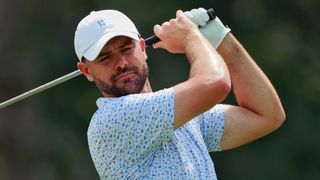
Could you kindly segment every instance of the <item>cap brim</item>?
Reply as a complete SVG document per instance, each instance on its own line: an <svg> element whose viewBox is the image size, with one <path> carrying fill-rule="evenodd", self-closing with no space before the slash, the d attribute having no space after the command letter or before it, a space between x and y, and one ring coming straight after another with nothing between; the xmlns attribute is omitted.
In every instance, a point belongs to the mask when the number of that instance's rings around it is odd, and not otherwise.
<svg viewBox="0 0 320 180"><path fill-rule="evenodd" d="M94 61L98 56L103 47L107 44L108 41L115 37L120 36L124 36L137 40L139 40L139 38L138 34L130 32L120 32L116 31L114 32L109 32L103 36L90 47L83 55L86 59L90 61Z"/></svg>

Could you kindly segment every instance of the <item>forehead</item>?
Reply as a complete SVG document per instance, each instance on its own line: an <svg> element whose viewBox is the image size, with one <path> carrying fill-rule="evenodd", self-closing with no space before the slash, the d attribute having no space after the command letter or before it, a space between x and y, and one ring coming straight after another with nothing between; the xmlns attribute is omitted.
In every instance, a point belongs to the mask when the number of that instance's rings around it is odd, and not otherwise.
<svg viewBox="0 0 320 180"><path fill-rule="evenodd" d="M106 48L114 46L121 46L135 43L135 40L131 38L124 36L118 36L116 37L115 37L108 41L106 45L103 47Z"/></svg>

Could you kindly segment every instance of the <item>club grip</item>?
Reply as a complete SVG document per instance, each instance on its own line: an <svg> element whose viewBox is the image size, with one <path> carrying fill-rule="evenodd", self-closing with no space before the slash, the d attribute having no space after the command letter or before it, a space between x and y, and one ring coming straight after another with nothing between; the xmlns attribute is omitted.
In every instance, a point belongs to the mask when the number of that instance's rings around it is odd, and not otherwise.
<svg viewBox="0 0 320 180"><path fill-rule="evenodd" d="M148 46L156 43L160 41L160 40L157 36L153 35L145 39L145 43L147 47ZM211 8L207 10L207 14L208 14L210 20L211 20L215 19L216 15L214 10L212 9L214 8Z"/></svg>
<svg viewBox="0 0 320 180"><path fill-rule="evenodd" d="M157 36L153 35L145 39L145 42L146 46L149 46L156 43L160 41L160 40Z"/></svg>

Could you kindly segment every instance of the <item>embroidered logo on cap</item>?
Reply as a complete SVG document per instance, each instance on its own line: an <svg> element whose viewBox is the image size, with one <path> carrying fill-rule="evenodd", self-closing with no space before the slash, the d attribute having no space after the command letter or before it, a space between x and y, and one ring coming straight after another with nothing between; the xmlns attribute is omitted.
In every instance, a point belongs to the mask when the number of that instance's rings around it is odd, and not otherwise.
<svg viewBox="0 0 320 180"><path fill-rule="evenodd" d="M98 23L100 27L104 27L106 24L104 20L102 19L98 19L97 22Z"/></svg>
<svg viewBox="0 0 320 180"><path fill-rule="evenodd" d="M101 29L102 28L110 29L114 27L112 24L108 24L108 26L104 19L98 19L97 22Z"/></svg>

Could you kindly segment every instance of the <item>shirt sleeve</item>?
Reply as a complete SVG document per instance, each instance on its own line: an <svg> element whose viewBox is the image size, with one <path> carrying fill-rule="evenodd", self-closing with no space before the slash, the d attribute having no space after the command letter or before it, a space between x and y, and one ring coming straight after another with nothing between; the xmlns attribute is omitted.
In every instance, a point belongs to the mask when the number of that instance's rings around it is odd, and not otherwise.
<svg viewBox="0 0 320 180"><path fill-rule="evenodd" d="M206 145L209 152L217 151L221 151L221 147L220 144L224 129L225 122L225 118L223 105L219 104L218 104L206 112L200 115L198 121L199 124L200 122L200 130L203 136Z"/></svg>
<svg viewBox="0 0 320 180"><path fill-rule="evenodd" d="M92 118L88 131L88 139L91 155L100 176L110 176L119 177L115 174L130 174L130 169L135 169L148 157L162 145L162 143L168 140L173 136L174 128L174 101L172 88L152 93L146 93L129 95L118 98L100 98L97 102L99 108ZM125 173L120 171L126 171Z"/></svg>

